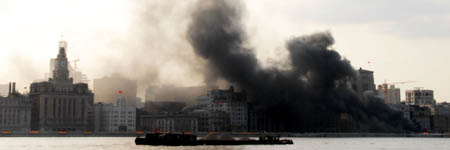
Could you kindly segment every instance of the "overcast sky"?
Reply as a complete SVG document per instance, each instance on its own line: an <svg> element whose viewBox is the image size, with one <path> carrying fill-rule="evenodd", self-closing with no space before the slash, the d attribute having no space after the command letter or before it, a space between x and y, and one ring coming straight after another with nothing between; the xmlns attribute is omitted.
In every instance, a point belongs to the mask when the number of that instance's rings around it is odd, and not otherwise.
<svg viewBox="0 0 450 150"><path fill-rule="evenodd" d="M149 84L177 84L185 86L200 85L203 80L196 71L196 59L185 39L185 32L189 19L189 12L194 1L162 0L157 1L145 0L54 0L27 1L21 0L1 0L0 7L0 83L6 83L10 81L18 81L20 86L27 86L34 80L44 78L44 73L48 72L50 58L56 57L58 41L63 39L69 42L68 54L69 60L82 59L77 66L91 79L98 78L116 72ZM355 68L361 67L374 71L376 84L386 82L417 81L413 83L398 85L402 90L417 87L434 90L436 101L450 101L450 72L448 68L450 53L447 46L450 41L450 0L398 0L394 1L382 0L362 0L358 1L346 0L285 0L281 1L267 0L249 0L243 2L244 18L250 45L255 48L258 57L263 64L275 60L283 59L285 41L293 37L324 31L330 31L336 40L335 49L351 62Z"/></svg>

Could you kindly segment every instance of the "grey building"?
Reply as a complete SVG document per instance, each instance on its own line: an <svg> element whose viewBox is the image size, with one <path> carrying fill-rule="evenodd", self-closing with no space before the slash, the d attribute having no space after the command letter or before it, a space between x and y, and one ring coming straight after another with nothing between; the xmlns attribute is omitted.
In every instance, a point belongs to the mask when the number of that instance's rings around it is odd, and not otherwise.
<svg viewBox="0 0 450 150"><path fill-rule="evenodd" d="M161 115L146 115L140 116L140 126L147 132L156 132L177 133L182 133L189 132L194 133L198 132L198 118L195 116L183 114L165 114Z"/></svg>
<svg viewBox="0 0 450 150"><path fill-rule="evenodd" d="M204 86L200 86L182 87L168 85L164 85L162 86L151 86L146 89L145 96L145 101L161 102L172 101L184 102L188 104L195 103L195 101L198 97L202 95L206 95L208 87Z"/></svg>
<svg viewBox="0 0 450 150"><path fill-rule="evenodd" d="M364 92L369 91L375 91L374 75L373 74L374 72L369 70L365 70L361 68L360 67L358 71L357 69L357 80L356 85L357 91L361 96Z"/></svg>
<svg viewBox="0 0 450 150"><path fill-rule="evenodd" d="M207 110L202 110L198 109L200 110L195 110L189 113L192 115L198 117L198 131L201 132L228 132L233 131L230 129L232 129L230 121L230 115L224 112L220 111L214 111L214 112Z"/></svg>
<svg viewBox="0 0 450 150"><path fill-rule="evenodd" d="M99 133L103 132L104 133L134 133L136 130L136 107L126 105L126 100L124 96L121 96L117 101L115 105L111 104L107 104L99 103L95 104L95 132Z"/></svg>
<svg viewBox="0 0 450 150"><path fill-rule="evenodd" d="M410 105L431 106L432 106L436 104L436 102L434 98L434 94L433 90L427 90L419 88L417 88L413 90L408 90L404 93L406 93L406 103Z"/></svg>
<svg viewBox="0 0 450 150"><path fill-rule="evenodd" d="M209 111L214 112L218 111L227 113L230 117L230 122L232 131L248 131L248 104L245 93L239 92L235 92L233 86L228 90L213 90L208 93L209 102L207 108Z"/></svg>
<svg viewBox="0 0 450 150"><path fill-rule="evenodd" d="M0 84L0 96L8 96L8 84Z"/></svg>
<svg viewBox="0 0 450 150"><path fill-rule="evenodd" d="M423 131L430 131L431 129L431 111L429 107L423 107L416 105L410 105L410 113L412 123L420 130Z"/></svg>
<svg viewBox="0 0 450 150"><path fill-rule="evenodd" d="M9 84L9 92L7 97L0 97L0 130L5 132L16 133L26 133L30 130L31 122L31 113L32 107L31 100L26 96L20 94L16 92L15 87L15 82L13 85Z"/></svg>
<svg viewBox="0 0 450 150"><path fill-rule="evenodd" d="M135 80L130 80L118 74L114 74L111 76L105 77L97 79L94 79L93 86L94 86L95 100L96 103L100 102L105 103L115 103L115 99L116 101L121 95L125 96L125 98L127 101L127 105L133 106L135 107L136 106L137 94L137 81Z"/></svg>
<svg viewBox="0 0 450 150"><path fill-rule="evenodd" d="M63 41L59 41L59 52L56 59L52 78L44 82L36 82L31 84L29 96L32 100L32 115L31 126L32 130L36 130L42 133L53 133L59 131L65 131L69 133L89 131L93 131L93 102L94 94L89 89L87 84L81 83L74 84L72 78L69 78L68 61L66 56L67 42Z"/></svg>

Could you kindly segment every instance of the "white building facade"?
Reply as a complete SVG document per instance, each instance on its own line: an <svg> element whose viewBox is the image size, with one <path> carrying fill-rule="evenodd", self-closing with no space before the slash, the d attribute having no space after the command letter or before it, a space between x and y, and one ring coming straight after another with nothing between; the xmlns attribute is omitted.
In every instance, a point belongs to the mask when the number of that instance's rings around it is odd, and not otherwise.
<svg viewBox="0 0 450 150"><path fill-rule="evenodd" d="M421 89L417 88L419 89L409 90L408 90L404 93L406 93L406 103L410 105L428 106L432 106L436 105L436 102L434 98L434 94L433 90L429 90Z"/></svg>
<svg viewBox="0 0 450 150"><path fill-rule="evenodd" d="M127 106L126 101L124 96L121 96L117 101L115 105L111 104L107 104L99 103L95 104L95 132L100 133L135 133L136 129L136 108L133 106Z"/></svg>
<svg viewBox="0 0 450 150"><path fill-rule="evenodd" d="M244 93L234 92L234 88L232 87L231 86L229 90L213 90L209 92L208 91L209 102L208 106L208 110L214 112L219 111L227 113L230 117L231 130L234 131L248 131L248 103L246 99L246 95Z"/></svg>

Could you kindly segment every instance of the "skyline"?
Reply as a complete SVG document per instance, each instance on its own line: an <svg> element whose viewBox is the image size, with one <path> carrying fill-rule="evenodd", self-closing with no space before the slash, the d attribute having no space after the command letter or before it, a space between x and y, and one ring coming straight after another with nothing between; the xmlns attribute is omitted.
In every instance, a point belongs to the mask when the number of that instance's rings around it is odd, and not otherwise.
<svg viewBox="0 0 450 150"><path fill-rule="evenodd" d="M185 32L189 19L185 14L193 5L188 2L161 1L139 2L115 1L106 3L98 1L88 7L84 5L88 1L69 1L69 3L53 1L28 2L20 1L1 1L6 5L0 5L0 31L7 34L0 35L0 40L6 43L0 45L0 50L7 54L0 56L0 64L4 67L0 71L0 83L15 81L20 85L27 85L40 76L43 80L44 73L49 71L49 60L57 55L57 42L61 39L68 41L68 60L81 59L77 67L91 79L103 77L117 71L144 84L177 84L182 86L197 85L201 84L203 79L194 64L201 64L190 46L185 39ZM296 35L306 35L317 32L329 30L337 42L333 47L344 57L351 61L352 66L356 69L361 67L375 72L375 83L380 84L385 80L392 82L414 80L419 82L399 86L402 90L402 101L404 98L404 91L416 87L435 90L435 98L439 103L450 98L449 88L445 83L449 83L450 70L440 69L448 60L449 53L445 51L445 43L449 42L450 33L446 33L449 12L443 8L450 6L448 2L440 1L413 1L407 8L387 1L353 4L345 1L340 4L330 1L289 1L285 3L246 1L245 25L249 38L249 45L255 48L257 58L266 66L270 66L269 59L276 61L282 60L285 55L284 41ZM377 15L370 5L374 8L384 8L383 13ZM354 9L339 11L340 5L347 5ZM414 8L419 9L408 15L408 10ZM421 9L420 5L431 6L426 9ZM79 9L86 9L84 13L77 13ZM327 12L316 8L329 8ZM133 70L138 70L138 73L129 73ZM444 24L436 27L432 24ZM147 18L144 22L141 18Z"/></svg>

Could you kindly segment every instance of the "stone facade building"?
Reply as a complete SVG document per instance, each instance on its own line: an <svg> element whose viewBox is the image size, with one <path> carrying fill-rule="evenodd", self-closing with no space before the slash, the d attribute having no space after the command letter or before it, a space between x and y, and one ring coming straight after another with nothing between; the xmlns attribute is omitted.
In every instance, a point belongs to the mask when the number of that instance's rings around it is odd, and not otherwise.
<svg viewBox="0 0 450 150"><path fill-rule="evenodd" d="M365 70L361 68L358 68L360 69L356 71L357 73L357 82L356 86L357 92L361 95L363 95L364 92L369 91L373 91L377 90L375 88L374 78L373 74L374 72L369 70Z"/></svg>
<svg viewBox="0 0 450 150"><path fill-rule="evenodd" d="M68 61L66 56L67 42L63 41L59 41L59 52L55 61L55 65L52 78L44 82L36 82L31 84L29 96L32 100L32 115L31 126L32 130L40 131L42 133L52 133L60 131L64 131L70 133L89 131L93 131L93 100L94 94L89 89L87 84L81 83L74 84L72 78L69 78Z"/></svg>
<svg viewBox="0 0 450 150"><path fill-rule="evenodd" d="M182 133L189 132L194 133L198 132L198 118L190 115L176 114L168 115L170 114L167 114L163 115L144 115L140 117L140 121L141 125L140 126L147 132L156 132L177 133Z"/></svg>
<svg viewBox="0 0 450 150"><path fill-rule="evenodd" d="M95 104L95 132L100 133L134 133L136 130L136 107L126 105L126 100L124 96L122 96L117 100L116 105L99 103Z"/></svg>
<svg viewBox="0 0 450 150"><path fill-rule="evenodd" d="M245 93L239 92L235 92L233 87L229 87L231 88L228 90L213 90L209 92L208 91L209 103L207 109L212 112L214 112L218 111L227 113L230 117L230 122L232 131L244 131L244 132L248 131L248 104Z"/></svg>
<svg viewBox="0 0 450 150"><path fill-rule="evenodd" d="M9 93L7 97L0 97L0 131L14 133L26 133L30 130L31 120L31 100L26 96L21 95L15 91L15 83L13 83L13 88L11 91L11 83L9 86Z"/></svg>

